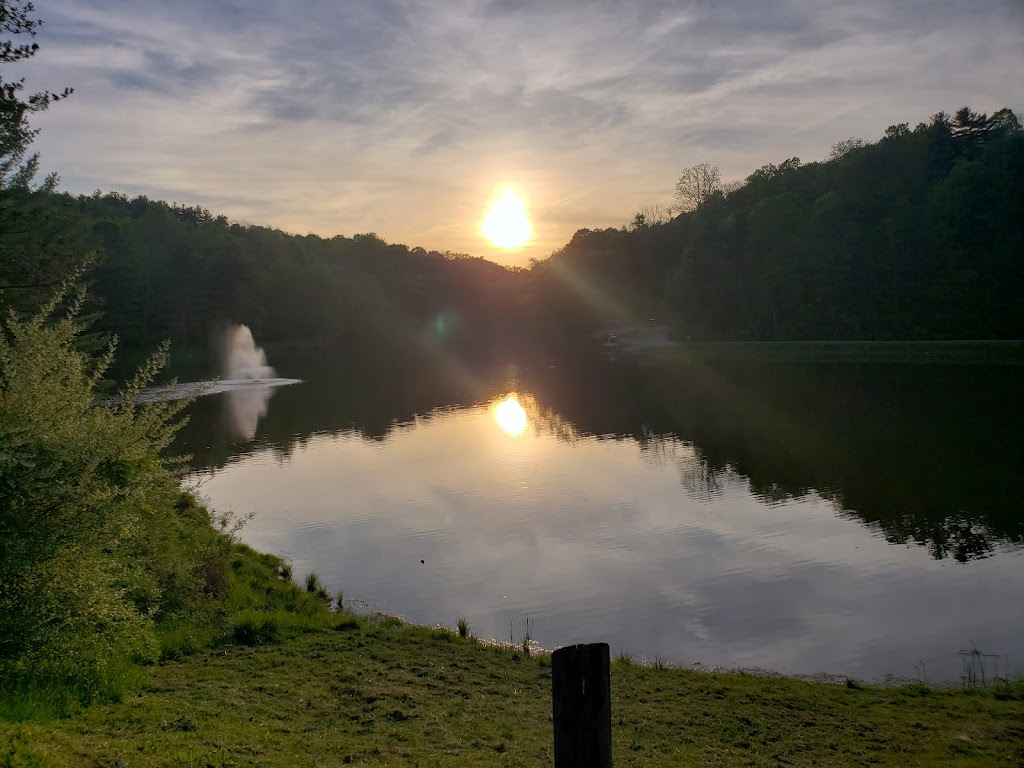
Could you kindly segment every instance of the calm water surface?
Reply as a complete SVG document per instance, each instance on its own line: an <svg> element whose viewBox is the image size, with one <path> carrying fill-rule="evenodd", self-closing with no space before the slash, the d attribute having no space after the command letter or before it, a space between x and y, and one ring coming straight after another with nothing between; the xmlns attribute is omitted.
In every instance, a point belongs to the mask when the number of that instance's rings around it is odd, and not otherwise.
<svg viewBox="0 0 1024 768"><path fill-rule="evenodd" d="M640 658L875 678L888 674L954 679L962 672L958 650L971 647L1002 656L1003 669L1024 667L1024 503L1020 487L1022 411L1019 368L905 366L687 365L659 369L598 363L581 366L502 366L482 374L449 365L442 376L424 366L358 369L308 364L277 368L306 382L284 388L222 393L197 400L178 447L193 454L193 477L215 508L256 515L241 533L246 543L291 559L298 577L314 569L330 589L419 623L452 625L464 615L477 635L520 641L526 624L541 647L601 639Z"/></svg>

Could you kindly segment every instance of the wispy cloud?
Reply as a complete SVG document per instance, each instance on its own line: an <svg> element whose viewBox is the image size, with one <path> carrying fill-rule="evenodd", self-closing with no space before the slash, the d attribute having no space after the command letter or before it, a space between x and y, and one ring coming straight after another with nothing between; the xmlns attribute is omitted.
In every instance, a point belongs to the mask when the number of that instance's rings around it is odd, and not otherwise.
<svg viewBox="0 0 1024 768"><path fill-rule="evenodd" d="M375 231L386 239L516 261L545 255L568 240L575 228L619 225L642 205L667 200L680 168L702 161L717 162L731 179L789 156L822 157L833 142L850 135L875 137L887 126L967 104L982 110L1024 106L1024 16L1013 0L983 0L967 5L949 0L819 2L810 0L680 3L646 0L633 3L484 0L395 0L364 3L183 0L177 3L51 0L39 9L45 20L41 55L25 70L32 86L75 86L75 98L39 118L44 163L73 191L113 188L204 205L245 220L324 234ZM537 240L532 247L510 256L483 242L478 224L491 197L506 184L520 189L535 205ZM572 197L573 221L549 201Z"/></svg>

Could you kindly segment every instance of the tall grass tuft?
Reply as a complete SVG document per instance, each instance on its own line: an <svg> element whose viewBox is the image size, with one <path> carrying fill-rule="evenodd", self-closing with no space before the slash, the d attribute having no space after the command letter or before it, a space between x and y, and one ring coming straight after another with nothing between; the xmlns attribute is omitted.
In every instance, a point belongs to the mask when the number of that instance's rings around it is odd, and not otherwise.
<svg viewBox="0 0 1024 768"><path fill-rule="evenodd" d="M464 639L468 638L469 634L469 626L466 617L462 616L457 620L457 627L459 636Z"/></svg>
<svg viewBox="0 0 1024 768"><path fill-rule="evenodd" d="M284 581L290 583L293 578L293 570L291 564L286 562L282 562L279 571L280 578Z"/></svg>
<svg viewBox="0 0 1024 768"><path fill-rule="evenodd" d="M314 594L318 592L323 588L317 573L313 571L311 571L305 575L305 590L309 593Z"/></svg>
<svg viewBox="0 0 1024 768"><path fill-rule="evenodd" d="M274 643L279 639L281 627L278 618L275 614L258 611L248 610L235 615L232 619L232 639L237 643L247 645L260 645Z"/></svg>
<svg viewBox="0 0 1024 768"><path fill-rule="evenodd" d="M991 684L998 684L1006 681L1000 677L999 655L982 653L973 643L972 648L962 650L958 652L962 662L962 685L965 690L974 691L984 690Z"/></svg>

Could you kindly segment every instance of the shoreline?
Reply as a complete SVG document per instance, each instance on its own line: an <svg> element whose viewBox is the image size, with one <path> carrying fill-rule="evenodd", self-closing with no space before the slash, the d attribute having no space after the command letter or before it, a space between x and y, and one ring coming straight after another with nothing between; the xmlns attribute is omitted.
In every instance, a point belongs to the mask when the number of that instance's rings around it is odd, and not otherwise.
<svg viewBox="0 0 1024 768"><path fill-rule="evenodd" d="M763 667L752 666L748 667L707 664L700 662L677 662L639 653L616 652L613 648L616 659L628 658L630 664L640 667L685 671L711 675L742 675L751 677L781 679L807 683L842 686L851 682L873 688L891 689L923 685L935 690L954 691L963 689L963 678L910 677L887 672L871 678L825 671L797 673L785 672ZM410 620L401 614L375 608L370 601L345 598L345 611L366 620L395 620L405 626L433 632L448 632L458 637L458 629L444 624L425 624ZM507 652L521 651L522 645L493 637L474 635L473 640L481 646ZM564 645L547 649L531 638L530 655L549 656ZM996 676L1000 680L1012 683L1017 681L1016 675L1009 678ZM981 654L986 657L994 655L1000 658L1006 657L998 654Z"/></svg>
<svg viewBox="0 0 1024 768"><path fill-rule="evenodd" d="M11 765L60 766L252 765L271 766L356 765L551 766L551 659L531 649L476 640L470 630L417 626L383 614L364 615L343 609L314 580L305 591L294 585L286 562L236 543L231 549L232 591L223 602L229 613L229 636L206 647L190 646L186 634L163 637L164 659L148 669L141 690L118 701L95 702L54 719L0 720L0 759ZM613 749L616 766L830 764L1006 764L1024 759L1024 682L962 690L921 684L882 688L850 680L842 684L736 671L702 671L655 663L644 666L620 655L611 664Z"/></svg>
<svg viewBox="0 0 1024 768"><path fill-rule="evenodd" d="M761 341L722 341L706 342L674 339L669 325L630 325L606 327L592 333L591 337L601 350L614 357L619 355L647 362L739 361L760 362L829 363L948 364L983 365L1024 365L1024 340L929 340L857 341L835 340ZM610 335L614 337L613 341L601 341Z"/></svg>

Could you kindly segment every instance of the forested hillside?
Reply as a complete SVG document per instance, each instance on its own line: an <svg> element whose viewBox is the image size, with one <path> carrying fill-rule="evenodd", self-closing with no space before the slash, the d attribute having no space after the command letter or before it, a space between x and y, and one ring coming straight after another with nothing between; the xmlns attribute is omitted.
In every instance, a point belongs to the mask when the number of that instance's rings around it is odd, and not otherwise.
<svg viewBox="0 0 1024 768"><path fill-rule="evenodd" d="M389 244L372 234L326 239L236 223L203 209L112 193L73 197L45 187L32 191L12 180L2 194L8 241L0 282L0 303L28 309L87 253L92 253L90 310L98 315L97 329L118 335L127 353L147 351L166 338L178 353L208 353L217 330L228 322L247 322L262 343L378 355L439 347L473 355L531 345L562 345L611 322L655 318L672 323L677 336L694 340L925 339L999 339L1024 337L1024 132L1016 115L1005 108L988 117L965 108L950 116L942 112L912 130L907 123L893 126L874 144L852 139L838 143L827 161L803 164L796 158L765 166L725 191L708 165L692 169L680 180L679 199L688 209L657 223L638 214L628 228L578 231L564 248L527 270L508 268L478 258ZM684 188L700 169L701 183Z"/></svg>
<svg viewBox="0 0 1024 768"><path fill-rule="evenodd" d="M466 348L506 336L516 309L517 280L522 275L482 259L390 244L371 234L326 239L315 236L295 236L267 228L232 223L201 208L177 206L112 193L68 201L89 222L93 245L106 255L92 276L97 294L102 297L103 325L132 347L168 337L174 346L203 347L209 343L212 332L227 322L246 322L261 342L281 342L359 349L372 346L402 350L428 338Z"/></svg>
<svg viewBox="0 0 1024 768"><path fill-rule="evenodd" d="M1024 134L1017 116L1005 108L988 117L963 107L953 117L941 112L912 130L907 123L891 126L876 143L852 139L837 143L827 161L802 164L797 157L763 167L725 193L715 175L683 197L692 209L666 222L653 224L639 214L629 229L580 230L565 247L534 269L544 274L545 301L560 322L586 327L625 316L668 316L681 336L704 340L909 339L999 339L1024 337Z"/></svg>

